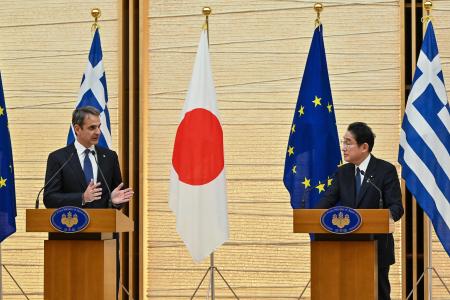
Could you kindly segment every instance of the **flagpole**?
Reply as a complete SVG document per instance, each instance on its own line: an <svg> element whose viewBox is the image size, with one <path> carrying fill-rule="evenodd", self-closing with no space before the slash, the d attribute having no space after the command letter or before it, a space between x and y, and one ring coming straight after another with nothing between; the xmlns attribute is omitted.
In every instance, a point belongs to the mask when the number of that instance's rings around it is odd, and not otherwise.
<svg viewBox="0 0 450 300"><path fill-rule="evenodd" d="M210 294L212 300L215 300L215 295L214 272L216 272L222 279L228 288L233 294L235 298L239 300L239 298L219 270L215 265L214 260L214 250L210 254L210 265L206 271L204 275L193 294L190 299L192 300L201 286L209 272L210 272L210 282L207 298ZM210 7L203 7L202 13L205 17L205 22L202 29L207 31L208 49L209 47L209 16L212 11Z"/></svg>
<svg viewBox="0 0 450 300"><path fill-rule="evenodd" d="M431 222L429 218L424 214L425 217L424 220L427 228L425 229L426 233L425 235L427 239L427 243L428 245L424 247L428 255L425 258L425 262L424 271L427 274L425 282L427 285L426 289L427 295L424 294L425 298L432 299L432 274L433 276L432 269L432 235ZM424 31L425 32L428 21L431 19L430 14L432 7L432 1L424 1L423 6L426 12L426 16L422 19Z"/></svg>
<svg viewBox="0 0 450 300"><path fill-rule="evenodd" d="M316 2L313 7L317 15L315 21L315 26L316 28L320 26L321 25L320 16L320 15L323 10L323 4L319 2ZM303 289L298 298L298 300L302 299L302 298L308 287L311 282L311 277L310 277L306 285ZM305 208L304 203L303 204L303 208ZM306 192L306 188L304 192L305 194ZM302 200L304 200L303 198Z"/></svg>
<svg viewBox="0 0 450 300"><path fill-rule="evenodd" d="M426 228L424 228L424 236L427 240L427 245L424 244L425 251L424 255L426 255L424 258L424 269L420 277L416 281L413 286L413 288L407 296L406 299L407 300L413 295L416 290L419 283L424 277L424 285L426 285L426 289L424 292L424 296L426 296L426 299L432 299L432 276L434 272L446 290L449 296L450 294L450 290L445 283L440 275L437 271L433 266L432 261L432 233L431 220L426 214L424 217L424 223ZM425 16L421 18L423 24L424 32L427 30L427 26L429 21L431 21L431 17L430 13L432 8L432 1L426 1L423 3L423 7L426 12Z"/></svg>
<svg viewBox="0 0 450 300"><path fill-rule="evenodd" d="M92 25L91 30L92 34L94 34L96 29L97 29L101 26L98 25L98 19L101 15L101 10L98 8L94 8L91 10L91 14L94 19L94 23Z"/></svg>
<svg viewBox="0 0 450 300"><path fill-rule="evenodd" d="M210 255L210 268L209 266L210 274L210 286L211 300L215 300L215 295L214 274L215 267L214 262L214 253L213 251ZM202 12L205 17L205 23L203 28L205 29L206 28L207 33L208 47L208 49L210 44L209 39L209 15L210 15L212 11L210 7L203 7Z"/></svg>

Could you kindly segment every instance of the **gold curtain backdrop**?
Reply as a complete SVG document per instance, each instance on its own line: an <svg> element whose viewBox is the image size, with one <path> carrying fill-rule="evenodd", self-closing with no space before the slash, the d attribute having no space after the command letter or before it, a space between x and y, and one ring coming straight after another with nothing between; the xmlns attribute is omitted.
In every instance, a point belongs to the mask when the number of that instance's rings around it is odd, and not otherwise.
<svg viewBox="0 0 450 300"><path fill-rule="evenodd" d="M203 3L192 1L151 1L149 10L149 51L148 140L147 167L149 171L146 239L146 296L151 299L185 298L191 295L209 264L209 259L200 264L194 264L176 231L175 217L168 208L168 182L173 142L181 110L190 79L201 28L204 18L201 14L202 4L211 6L213 13L210 19L210 44L211 60L224 132L230 228L230 240L217 250L215 257L217 266L242 299L297 299L309 279L309 236L292 233L292 210L282 180L287 139L316 17L313 7L314 1L255 1L245 2L232 0ZM324 27L325 46L339 132L342 137L348 123L359 120L368 122L378 134L374 154L396 164L398 147L401 107L401 56L400 7L398 1L362 1L359 5L346 1L325 2L321 17ZM394 300L401 297L401 264L396 264L391 270L392 295ZM218 298L233 298L224 283L216 279L216 294ZM400 222L396 234L397 257L400 262ZM207 285L203 286L201 296L206 294Z"/></svg>
<svg viewBox="0 0 450 300"><path fill-rule="evenodd" d="M93 19L90 12L93 7L101 7L102 15L99 21L109 96L109 106L114 147L118 146L118 52L118 1L79 1L47 0L37 1L25 0L23 1L3 1L0 5L0 63L12 142L15 168L17 203L17 231L2 244L2 261L17 280L30 299L43 299L43 242L45 234L25 232L25 209L33 208L38 191L44 184L47 157L50 152L65 145L71 118L71 113L77 103L79 86L88 61L88 55L92 39L91 26ZM4 300L24 298L4 269L2 273ZM43 207L41 194L41 207Z"/></svg>

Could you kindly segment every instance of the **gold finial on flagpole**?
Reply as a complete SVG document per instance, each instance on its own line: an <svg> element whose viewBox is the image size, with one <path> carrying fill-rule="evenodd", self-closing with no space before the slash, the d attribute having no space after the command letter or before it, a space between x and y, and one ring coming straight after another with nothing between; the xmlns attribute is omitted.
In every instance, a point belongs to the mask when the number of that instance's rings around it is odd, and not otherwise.
<svg viewBox="0 0 450 300"><path fill-rule="evenodd" d="M320 25L321 24L320 19L320 15L323 9L323 7L322 3L315 3L314 5L314 9L317 13L317 17L315 21L315 23L316 27Z"/></svg>
<svg viewBox="0 0 450 300"><path fill-rule="evenodd" d="M426 11L426 15L421 18L422 23L430 21L431 19L430 13L432 8L432 1L426 1L423 3L423 7Z"/></svg>
<svg viewBox="0 0 450 300"><path fill-rule="evenodd" d="M202 28L207 30L208 44L209 46L209 16L211 15L212 11L210 7L203 7L202 12L202 13L205 17L205 22Z"/></svg>
<svg viewBox="0 0 450 300"><path fill-rule="evenodd" d="M94 19L94 23L92 24L91 31L96 32L94 31L100 27L98 24L98 19L101 15L101 10L98 8L94 8L91 10L91 14Z"/></svg>

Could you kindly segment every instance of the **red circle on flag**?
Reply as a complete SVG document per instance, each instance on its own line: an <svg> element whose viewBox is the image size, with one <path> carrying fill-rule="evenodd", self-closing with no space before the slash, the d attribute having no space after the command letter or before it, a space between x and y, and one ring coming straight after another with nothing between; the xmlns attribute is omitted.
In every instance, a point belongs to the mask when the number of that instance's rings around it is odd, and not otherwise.
<svg viewBox="0 0 450 300"><path fill-rule="evenodd" d="M179 177L180 181L192 185L202 185L208 183L214 179L220 174L224 167L223 140L223 133L221 125L217 117L206 109L199 108L186 113L178 128L175 140L172 162L173 166Z"/></svg>

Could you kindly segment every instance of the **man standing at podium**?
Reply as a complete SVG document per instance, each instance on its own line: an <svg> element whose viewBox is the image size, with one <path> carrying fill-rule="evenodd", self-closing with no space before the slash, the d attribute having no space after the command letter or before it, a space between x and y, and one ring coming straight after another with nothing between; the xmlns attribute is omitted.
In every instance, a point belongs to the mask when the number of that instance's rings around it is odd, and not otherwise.
<svg viewBox="0 0 450 300"><path fill-rule="evenodd" d="M133 190L129 188L122 190L123 184L117 154L113 151L97 145L100 135L100 113L95 107L85 106L74 110L72 117L72 123L76 138L74 143L53 152L48 157L46 174L45 179L46 187L44 191L44 203L47 208L56 208L64 206L73 206L87 208L107 208L112 206L117 207L124 203L129 201L133 194Z"/></svg>
<svg viewBox="0 0 450 300"><path fill-rule="evenodd" d="M349 125L342 141L342 150L346 164L339 167L330 186L315 208L330 208L337 204L353 208L372 209L384 208L390 210L390 214L394 221L399 220L404 213L398 176L395 166L388 162L374 157L371 153L374 144L375 136L370 127L362 122L356 122ZM390 299L390 285L388 276L390 267L395 262L393 234L374 235L378 245L378 299Z"/></svg>
<svg viewBox="0 0 450 300"><path fill-rule="evenodd" d="M44 203L47 208L58 208L64 206L73 206L87 208L105 208L114 207L119 208L121 204L129 201L134 194L131 188L122 189L123 185L118 158L115 152L97 145L100 137L100 112L93 106L84 106L73 111L72 118L72 124L76 138L73 143L49 154L45 179L46 186L44 192ZM117 266L116 297L119 289L120 265L118 252L119 246L118 234L114 234L116 241L117 253L116 262Z"/></svg>

